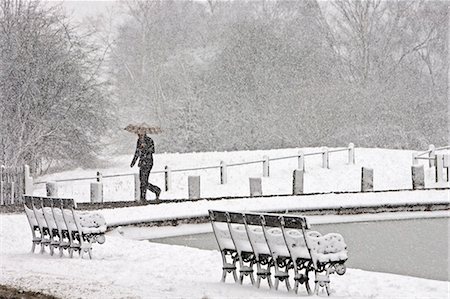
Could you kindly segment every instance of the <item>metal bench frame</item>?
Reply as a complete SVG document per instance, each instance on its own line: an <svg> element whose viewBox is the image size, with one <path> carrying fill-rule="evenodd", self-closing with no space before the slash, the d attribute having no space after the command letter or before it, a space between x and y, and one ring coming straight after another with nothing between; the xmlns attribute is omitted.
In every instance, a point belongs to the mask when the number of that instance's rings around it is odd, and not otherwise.
<svg viewBox="0 0 450 299"><path fill-rule="evenodd" d="M287 290L291 290L289 279L289 271L294 270L294 292L298 293L299 285L304 284L308 295L318 294L323 288L329 296L330 274L336 273L340 275L346 274L345 260L326 262L321 262L314 258L314 254L307 234L315 234L322 236L318 232L309 231L310 227L305 217L293 215L286 215L263 213L246 213L209 210L209 214L214 234L222 256L223 265L222 282L225 282L227 273L232 273L236 282L236 262L239 261L239 268L240 276L239 283L242 284L244 276L249 276L252 284L256 285L253 278L253 265L257 265L257 276L256 287L260 287L261 279L267 279L270 288L278 289L279 282L285 282ZM301 256L295 253L287 235L289 230L294 230L299 233L307 254ZM255 235L251 230L258 226L263 232L266 244L269 250L269 254L257 249ZM243 250L244 246L237 241L236 228L239 224L244 227L247 234L247 240L253 251ZM220 238L224 239L223 234L219 236L218 223L226 224L229 231L229 236L233 245L226 249L221 245ZM271 234L272 228L281 230L282 239L278 236L277 242ZM314 290L311 286L310 273L314 273ZM271 280L272 266L274 271L275 284L273 286ZM284 242L283 250L279 251L280 239ZM231 258L231 262L227 261Z"/></svg>
<svg viewBox="0 0 450 299"><path fill-rule="evenodd" d="M74 251L77 251L82 259L84 253L88 253L90 260L92 257L92 243L97 242L100 244L104 243L105 238L103 233L84 233L79 221L79 217L76 213L76 205L73 199L51 198L46 197L24 196L24 204L25 210L30 226L32 233L32 247L31 251L34 253L36 244L41 246L41 254L45 252L46 245L50 248L50 254L53 255L56 248L59 248L60 252L59 257L63 256L64 250L68 250L69 255L72 259ZM48 213L50 208L51 213Z"/></svg>

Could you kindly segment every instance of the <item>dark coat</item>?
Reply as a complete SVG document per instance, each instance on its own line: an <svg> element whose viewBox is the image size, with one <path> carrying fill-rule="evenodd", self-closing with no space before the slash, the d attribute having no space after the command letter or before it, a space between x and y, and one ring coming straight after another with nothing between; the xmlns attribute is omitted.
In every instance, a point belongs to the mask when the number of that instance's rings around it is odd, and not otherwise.
<svg viewBox="0 0 450 299"><path fill-rule="evenodd" d="M142 141L140 138L138 139L135 154L131 163L132 168L135 164L139 157L139 161L138 166L141 167L152 167L153 165L153 154L155 151L154 143L152 139L146 135Z"/></svg>

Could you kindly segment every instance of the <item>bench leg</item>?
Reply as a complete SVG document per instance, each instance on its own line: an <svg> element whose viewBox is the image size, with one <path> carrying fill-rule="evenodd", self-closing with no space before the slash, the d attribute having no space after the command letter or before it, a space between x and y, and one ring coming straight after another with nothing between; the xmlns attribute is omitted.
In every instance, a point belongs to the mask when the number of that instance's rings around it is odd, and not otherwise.
<svg viewBox="0 0 450 299"><path fill-rule="evenodd" d="M297 260L294 266L295 277L294 278L295 283L294 284L294 290L297 295L300 284L305 284L305 287L308 295L312 295L313 292L312 292L310 284L309 273L311 272L312 268L312 262L308 261ZM304 270L304 274L301 273L302 270Z"/></svg>
<svg viewBox="0 0 450 299"><path fill-rule="evenodd" d="M233 275L234 281L237 282L238 280L236 272L236 267L232 268L223 267L223 270L221 282L225 282L226 280L226 276L228 273L232 273Z"/></svg>
<svg viewBox="0 0 450 299"><path fill-rule="evenodd" d="M283 280L285 280L286 287L289 292L291 290L290 283L288 277L287 277Z"/></svg>
<svg viewBox="0 0 450 299"><path fill-rule="evenodd" d="M272 285L270 267L269 262L267 262L267 268L264 269L262 266L260 261L257 261L257 278L256 287L259 288L262 279L267 279L269 287L270 288L272 288Z"/></svg>
<svg viewBox="0 0 450 299"><path fill-rule="evenodd" d="M244 276L249 276L250 280L252 285L255 285L255 281L254 276L252 272L240 272L240 275L239 282L242 286L243 282Z"/></svg>
<svg viewBox="0 0 450 299"><path fill-rule="evenodd" d="M306 281L303 283L305 283L305 287L308 294L308 295L312 295L312 291L310 286L309 281L308 271L307 270L305 275Z"/></svg>
<svg viewBox="0 0 450 299"><path fill-rule="evenodd" d="M325 288L327 295L329 296L331 292L330 293L329 284L330 284L329 271L327 270L325 274L320 274L316 272L315 287L314 294L317 295L318 295L320 288Z"/></svg>
<svg viewBox="0 0 450 299"><path fill-rule="evenodd" d="M236 257L232 255L231 256L231 260L230 264L227 260L227 254L223 251L221 251L221 253L223 265L222 269L223 269L222 275L221 282L225 282L226 280L226 276L228 273L232 273L233 275L234 280L237 284L238 280L236 272Z"/></svg>
<svg viewBox="0 0 450 299"><path fill-rule="evenodd" d="M32 244L31 253L34 253L35 251L36 244L34 241Z"/></svg>
<svg viewBox="0 0 450 299"><path fill-rule="evenodd" d="M286 285L288 291L290 291L289 276L288 272L290 264L289 260L281 259L283 260L280 260L274 261L275 273L275 290L278 290L279 282L283 282L284 281ZM284 270L280 270L280 268L283 269L284 267Z"/></svg>
<svg viewBox="0 0 450 299"><path fill-rule="evenodd" d="M69 257L72 258L73 258L73 254L74 250L73 248L69 248Z"/></svg>
<svg viewBox="0 0 450 299"><path fill-rule="evenodd" d="M255 282L253 274L254 271L253 266L255 261L253 257L246 256L242 256L241 254L238 255L239 263L239 269L240 277L239 282L242 286L244 276L249 276L250 279L253 286ZM245 265L245 263L248 263L248 266Z"/></svg>

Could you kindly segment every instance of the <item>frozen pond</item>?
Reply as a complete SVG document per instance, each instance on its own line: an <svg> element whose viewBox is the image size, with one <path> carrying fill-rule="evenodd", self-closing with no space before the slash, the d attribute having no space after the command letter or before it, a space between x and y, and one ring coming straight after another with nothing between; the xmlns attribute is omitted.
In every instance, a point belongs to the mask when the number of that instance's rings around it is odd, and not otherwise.
<svg viewBox="0 0 450 299"><path fill-rule="evenodd" d="M346 263L348 267L372 271L383 272L440 280L449 281L449 237L450 225L449 218L435 218L433 219L416 219L344 223L338 224L321 224L313 225L312 228L322 233L337 232L343 234L349 249L349 259ZM181 245L203 249L218 249L213 233L205 233L193 235L156 239L150 241L168 244Z"/></svg>

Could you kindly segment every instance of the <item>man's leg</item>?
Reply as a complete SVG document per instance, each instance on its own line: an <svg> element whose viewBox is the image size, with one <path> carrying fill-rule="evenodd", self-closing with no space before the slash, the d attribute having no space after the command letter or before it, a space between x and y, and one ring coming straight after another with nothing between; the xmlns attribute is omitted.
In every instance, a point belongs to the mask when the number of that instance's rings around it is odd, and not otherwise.
<svg viewBox="0 0 450 299"><path fill-rule="evenodd" d="M149 190L155 194L156 196L156 200L159 200L159 196L161 192L161 190L158 186L154 185L149 182L148 182L147 186L148 190ZM153 166L153 164L150 164L148 165L149 169L149 174Z"/></svg>
<svg viewBox="0 0 450 299"><path fill-rule="evenodd" d="M140 168L140 185L141 197L141 201L146 201L146 194L148 186L148 179L150 171L151 168L149 168L144 166Z"/></svg>
<svg viewBox="0 0 450 299"><path fill-rule="evenodd" d="M154 185L149 182L148 184L148 188L151 192L155 193L157 201L159 198L159 196L161 192L161 190L158 186Z"/></svg>

